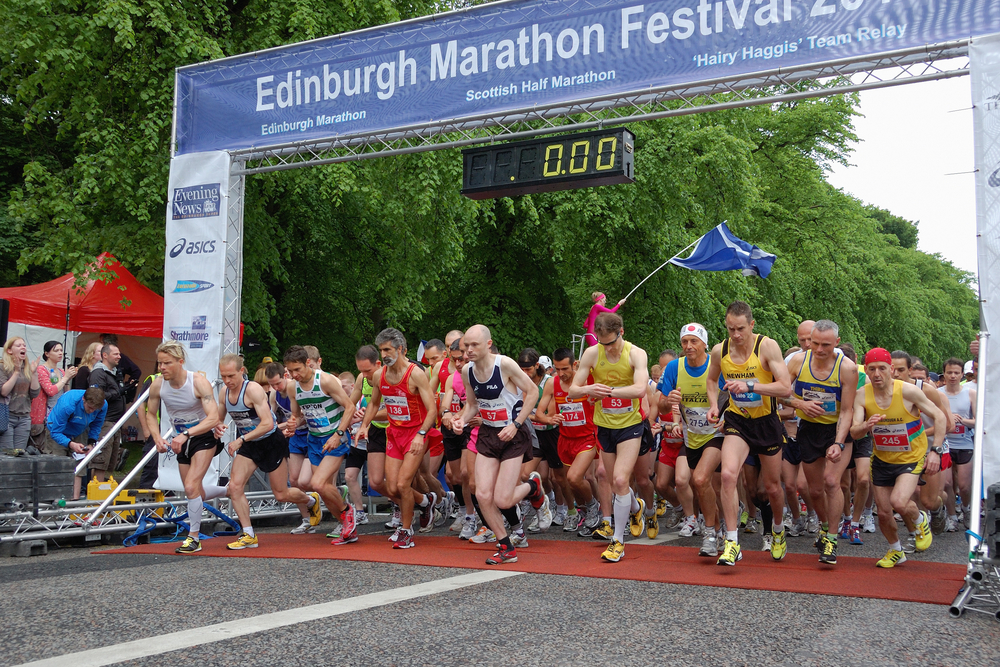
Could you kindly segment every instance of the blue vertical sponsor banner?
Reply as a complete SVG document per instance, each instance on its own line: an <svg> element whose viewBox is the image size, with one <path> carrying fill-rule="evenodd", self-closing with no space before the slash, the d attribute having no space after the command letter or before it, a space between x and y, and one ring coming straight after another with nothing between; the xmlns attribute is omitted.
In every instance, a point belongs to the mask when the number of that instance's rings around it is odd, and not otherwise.
<svg viewBox="0 0 1000 667"><path fill-rule="evenodd" d="M164 279L164 340L177 340L185 346L188 357L187 369L203 371L210 378L217 377L223 324L227 217L230 158L228 153L220 151L177 156L172 159L169 178Z"/></svg>
<svg viewBox="0 0 1000 667"><path fill-rule="evenodd" d="M979 377L984 379L977 387L989 392L988 399L1000 392L1000 304L1000 34L974 40L970 48L970 66L975 144L977 219L978 284L981 298L981 328L991 334L991 343L987 349L986 368L979 367ZM984 435L996 429L1000 433L1000 410L994 400L986 400L984 407L985 414L977 415L977 427L983 426L982 445L984 488L1000 481L1000 449L992 440L987 443Z"/></svg>
<svg viewBox="0 0 1000 667"><path fill-rule="evenodd" d="M983 35L1000 30L1000 3L995 0L662 0L642 3L617 0L510 0L177 69L176 152L181 153L269 146L479 116L594 97L881 53Z"/></svg>

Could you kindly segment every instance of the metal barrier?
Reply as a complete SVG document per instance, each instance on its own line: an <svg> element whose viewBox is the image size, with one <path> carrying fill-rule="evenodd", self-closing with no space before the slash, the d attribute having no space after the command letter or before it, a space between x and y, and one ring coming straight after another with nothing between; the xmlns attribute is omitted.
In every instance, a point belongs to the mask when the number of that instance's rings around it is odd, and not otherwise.
<svg viewBox="0 0 1000 667"><path fill-rule="evenodd" d="M75 471L77 475L83 472L87 469L87 465L96 457L107 443L123 428L125 424L144 402L148 399L149 391L148 387L133 403L115 425L78 464Z"/></svg>

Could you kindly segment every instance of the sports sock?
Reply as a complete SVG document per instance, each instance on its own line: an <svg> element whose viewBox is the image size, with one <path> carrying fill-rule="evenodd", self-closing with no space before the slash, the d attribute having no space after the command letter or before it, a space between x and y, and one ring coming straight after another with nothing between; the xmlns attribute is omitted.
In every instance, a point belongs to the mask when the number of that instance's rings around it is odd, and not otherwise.
<svg viewBox="0 0 1000 667"><path fill-rule="evenodd" d="M190 526L190 532L195 535L199 534L202 517L203 507L203 500L200 496L188 499L188 522Z"/></svg>
<svg viewBox="0 0 1000 667"><path fill-rule="evenodd" d="M521 525L521 519L516 505L506 509L500 509L501 513L510 525L511 531L517 530Z"/></svg>
<svg viewBox="0 0 1000 667"><path fill-rule="evenodd" d="M308 500L306 506L306 507L311 509L315 504L317 501L315 497L307 494L307 498Z"/></svg>
<svg viewBox="0 0 1000 667"><path fill-rule="evenodd" d="M775 514L772 509L769 502L763 502L760 506L761 522L761 527L771 524L773 527L775 516ZM780 524L780 518L778 522Z"/></svg>
<svg viewBox="0 0 1000 667"><path fill-rule="evenodd" d="M539 484L535 479L529 478L526 483L529 485L530 489L529 493L527 494L527 498L534 498L538 493Z"/></svg>
<svg viewBox="0 0 1000 667"><path fill-rule="evenodd" d="M486 521L479 504L477 497L473 494L473 505L477 514L482 525L488 527L488 523Z"/></svg>
<svg viewBox="0 0 1000 667"><path fill-rule="evenodd" d="M513 547L511 543L510 534L499 540L499 544L505 545L508 549L512 549Z"/></svg>
<svg viewBox="0 0 1000 667"><path fill-rule="evenodd" d="M726 535L726 540L735 542L738 541L738 531L731 530L727 530Z"/></svg>
<svg viewBox="0 0 1000 667"><path fill-rule="evenodd" d="M204 495L202 497L203 501L205 501L220 497L225 496L227 492L227 486L222 486L203 484Z"/></svg>
<svg viewBox="0 0 1000 667"><path fill-rule="evenodd" d="M428 506L429 502L429 496L425 494L424 494L420 503L418 503L418 506L422 508L426 508Z"/></svg>
<svg viewBox="0 0 1000 667"><path fill-rule="evenodd" d="M634 513L638 511L640 506L636 495L634 491L630 491L630 513Z"/></svg>
<svg viewBox="0 0 1000 667"><path fill-rule="evenodd" d="M901 551L902 551L902 547L900 541L898 540L889 545L890 550Z"/></svg>
<svg viewBox="0 0 1000 667"><path fill-rule="evenodd" d="M656 511L656 507L655 504L651 506L647 506L644 511L644 516L648 518L654 515Z"/></svg>
<svg viewBox="0 0 1000 667"><path fill-rule="evenodd" d="M251 527L253 526L243 526L242 528L243 532L244 532L251 537L254 537L255 533L253 528Z"/></svg>
<svg viewBox="0 0 1000 667"><path fill-rule="evenodd" d="M457 502L460 506L464 504L464 492L463 485L459 484L455 484L452 488L455 494L456 504Z"/></svg>
<svg viewBox="0 0 1000 667"><path fill-rule="evenodd" d="M619 495L615 494L613 502L614 522L614 539L619 542L623 542L625 529L628 524L631 506L631 502L634 502L632 495Z"/></svg>
<svg viewBox="0 0 1000 667"><path fill-rule="evenodd" d="M860 526L860 523L858 522L851 521L851 525L852 529L861 527Z"/></svg>

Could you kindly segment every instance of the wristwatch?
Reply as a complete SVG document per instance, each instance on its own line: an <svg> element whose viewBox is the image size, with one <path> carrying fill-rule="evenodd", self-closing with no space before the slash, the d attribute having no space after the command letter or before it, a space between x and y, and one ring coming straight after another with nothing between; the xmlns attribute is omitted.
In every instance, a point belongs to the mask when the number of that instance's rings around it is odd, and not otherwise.
<svg viewBox="0 0 1000 667"><path fill-rule="evenodd" d="M839 446L840 450L843 451L844 451L845 447L846 446L844 442L835 442L834 444L838 446Z"/></svg>
<svg viewBox="0 0 1000 667"><path fill-rule="evenodd" d="M939 455L943 455L944 451L944 448L940 446L932 446L930 450Z"/></svg>
<svg viewBox="0 0 1000 667"><path fill-rule="evenodd" d="M427 435L427 431L426 429L422 429L418 431L418 435L425 436Z"/></svg>
<svg viewBox="0 0 1000 667"><path fill-rule="evenodd" d="M754 393L755 385L756 387L756 382L752 380L746 382L747 388L749 393Z"/></svg>
<svg viewBox="0 0 1000 667"><path fill-rule="evenodd" d="M334 432L339 436L342 437L345 435L345 431L338 429Z"/></svg>

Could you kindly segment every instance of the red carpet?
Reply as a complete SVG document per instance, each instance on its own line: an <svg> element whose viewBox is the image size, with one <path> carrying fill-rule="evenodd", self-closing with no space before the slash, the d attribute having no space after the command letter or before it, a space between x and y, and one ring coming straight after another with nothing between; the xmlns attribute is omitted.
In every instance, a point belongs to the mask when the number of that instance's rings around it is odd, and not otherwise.
<svg viewBox="0 0 1000 667"><path fill-rule="evenodd" d="M625 558L617 563L607 563L599 559L605 545L595 541L531 540L531 548L518 550L518 563L500 567L530 573L575 576L843 596L950 605L961 587L966 571L961 565L911 560L891 570L877 568L873 559L841 556L836 566L820 566L816 555L789 553L783 561L775 563L766 552L746 551L742 561L732 568L715 566L715 559L701 558L694 547L627 545ZM446 536L415 536L416 547L408 550L393 550L384 535L365 535L355 544L338 547L331 546L328 539L315 535L262 534L260 548L230 552L225 546L232 538L205 539L199 556L226 557L329 559L475 569L492 569L484 562L493 552L493 545L477 545ZM173 554L178 542L99 551L94 553Z"/></svg>

